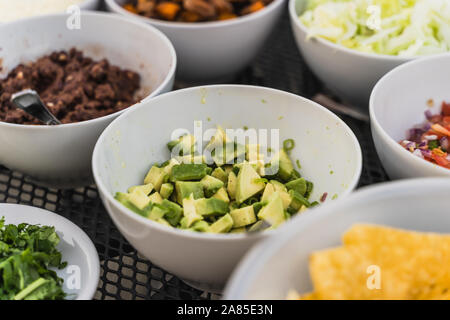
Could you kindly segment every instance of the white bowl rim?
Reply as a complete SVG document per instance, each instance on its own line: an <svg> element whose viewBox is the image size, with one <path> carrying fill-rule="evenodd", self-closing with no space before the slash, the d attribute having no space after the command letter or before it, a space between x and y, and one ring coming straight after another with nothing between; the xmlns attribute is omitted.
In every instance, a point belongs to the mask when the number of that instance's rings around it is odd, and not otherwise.
<svg viewBox="0 0 450 320"><path fill-rule="evenodd" d="M83 291L83 295L77 295L76 300L82 300L93 299L98 287L98 282L100 278L100 260L95 246L92 241L89 237L83 230L70 220L54 212L41 208L27 205L11 203L0 203L0 207L21 207L25 210L32 210L41 212L43 214L50 216L55 220L66 225L72 229L72 235L76 236L83 239L88 245L85 249L87 250L86 259L91 264L93 268L93 272L89 276L89 280L96 279L96 281L88 281L88 285ZM45 223L40 225L47 225L53 226L52 224ZM55 229L58 232L57 226ZM23 221L26 223L28 221ZM64 255L63 260L64 262Z"/></svg>
<svg viewBox="0 0 450 320"><path fill-rule="evenodd" d="M372 126L380 133L384 141L385 141L392 147L402 152L406 153L419 165L429 170L433 170L435 175L450 175L450 170L420 158L414 155L404 148L385 131L379 122L376 116L376 110L375 102L376 97L379 93L381 85L395 75L402 72L412 66L419 64L426 64L434 60L449 59L450 61L450 53L442 53L425 58L417 59L403 64L390 71L378 81L372 91L369 102L369 112ZM411 124L411 129L414 125L416 124Z"/></svg>
<svg viewBox="0 0 450 320"><path fill-rule="evenodd" d="M279 228L282 230L278 235L263 241L252 248L239 263L230 277L224 292L223 296L225 300L234 299L246 299L242 296L244 288L246 291L253 282L255 276L255 272L248 272L251 270L260 269L284 244L289 239L295 234L300 233L316 222L322 220L338 211L346 208L355 203L360 203L365 202L369 199L377 198L381 199L394 193L399 194L409 194L415 191L419 192L440 186L446 188L450 188L450 180L447 178L418 178L388 182L367 186L358 190L348 197L323 208L319 208L311 212L306 211L302 214L304 218L302 222L298 221L294 223L284 225Z"/></svg>
<svg viewBox="0 0 450 320"><path fill-rule="evenodd" d="M161 224L141 216L129 209L121 205L107 190L106 186L100 178L99 170L96 164L99 152L101 142L111 129L110 129L115 123L123 120L134 112L138 112L140 108L147 108L146 104L141 104L121 115L112 122L103 132L99 138L95 146L92 159L92 168L94 179L99 190L106 198L106 200L116 206L120 212L135 221L151 228L155 228L164 233L179 237L194 239L216 241L221 241L225 240L236 241L251 237L263 237L267 235L278 233L278 229L251 234L246 233L242 234L213 234L196 232L174 228L170 228ZM345 197L353 191L359 182L362 170L362 151L358 140L349 126L335 114L321 105L304 97L288 92L276 89L266 87L247 85L236 85L229 84L225 85L212 85L192 87L169 92L158 96L152 99L152 103L156 104L159 100L171 95L180 94L190 91L227 88L249 88L253 90L261 90L293 97L316 107L320 109L331 117L336 121L340 123L341 127L347 132L352 140L355 148L357 159L355 175L345 191L344 190L339 198ZM296 219L301 219L300 215L297 215L285 222L288 224ZM309 211L316 211L312 209Z"/></svg>
<svg viewBox="0 0 450 320"><path fill-rule="evenodd" d="M164 81L144 98L129 107L108 115L97 118L84 121L65 124L48 126L49 125L39 125L17 124L0 121L0 126L22 128L25 130L63 130L63 128L81 126L85 124L91 124L113 118L125 112L126 110L135 106L146 100L159 94L166 85L170 82L176 71L177 61L176 51L171 42L163 33L156 28L148 24L143 23L139 21L134 21L121 16L120 15L103 12L98 12L89 10L80 12L82 16L101 17L109 19L116 19L118 23L130 23L148 30L145 31L155 33L165 44L169 50L172 61L169 71L164 80ZM40 15L1 24L0 25L0 29L5 26L16 24L21 24L25 21L59 18L59 17L67 15L63 13Z"/></svg>
<svg viewBox="0 0 450 320"><path fill-rule="evenodd" d="M403 57L396 55L381 54L377 53L364 52L353 49L348 48L342 45L337 44L331 41L321 37L313 37L314 40L326 46L331 47L335 51L342 51L346 53L351 55L380 60L394 62L406 62L411 60L418 59L422 58L427 56L419 56ZM306 34L308 33L308 29L300 20L295 7L297 1L307 1L305 0L289 0L289 14L291 19L295 24L299 28Z"/></svg>
<svg viewBox="0 0 450 320"><path fill-rule="evenodd" d="M128 17L140 20L147 23L150 23L159 27L185 28L188 29L197 29L209 27L212 28L217 28L239 24L244 23L251 20L255 20L259 18L268 14L276 8L283 4L285 0L273 0L269 5L262 9L250 14L242 16L238 16L237 18L220 21L194 22L174 22L150 18L141 16L137 14L132 13L126 10L115 1L117 0L105 0L106 5L113 9L115 13L127 16Z"/></svg>
<svg viewBox="0 0 450 320"><path fill-rule="evenodd" d="M97 5L98 8L99 0L84 0L84 1L78 4L74 4L78 6L83 10L88 10L85 8L93 5Z"/></svg>

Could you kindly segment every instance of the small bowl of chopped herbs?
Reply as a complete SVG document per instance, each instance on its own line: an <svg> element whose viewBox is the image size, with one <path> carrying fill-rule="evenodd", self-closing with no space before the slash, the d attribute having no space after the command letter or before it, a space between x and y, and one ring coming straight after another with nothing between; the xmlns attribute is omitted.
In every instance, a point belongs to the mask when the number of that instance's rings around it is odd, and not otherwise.
<svg viewBox="0 0 450 320"><path fill-rule="evenodd" d="M154 263L192 284L209 284L208 289L220 289L236 264L251 246L261 239L281 231L284 225L309 213L314 214L314 207L325 205L349 194L357 185L361 169L361 151L356 138L350 129L335 115L316 103L295 95L269 88L233 85L219 85L185 89L170 93L144 103L119 118L103 133L96 146L93 159L93 171L101 196L108 211L118 228L135 248Z"/></svg>
<svg viewBox="0 0 450 320"><path fill-rule="evenodd" d="M93 244L85 233L78 227L68 220L54 213L34 207L12 204L0 204L0 300L85 300L92 299L97 287L100 269L98 254Z"/></svg>

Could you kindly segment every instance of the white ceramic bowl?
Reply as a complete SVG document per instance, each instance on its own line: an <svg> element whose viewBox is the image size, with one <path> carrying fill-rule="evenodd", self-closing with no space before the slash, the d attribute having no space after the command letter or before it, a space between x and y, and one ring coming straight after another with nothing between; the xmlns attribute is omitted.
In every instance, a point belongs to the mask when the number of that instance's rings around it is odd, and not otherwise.
<svg viewBox="0 0 450 320"><path fill-rule="evenodd" d="M78 6L83 10L94 10L98 9L99 5L99 0L87 0L83 2Z"/></svg>
<svg viewBox="0 0 450 320"><path fill-rule="evenodd" d="M193 82L218 82L232 79L234 75L246 67L259 52L270 33L273 29L284 8L284 0L275 0L264 9L252 14L231 20L215 22L192 23L172 22L146 18L129 12L121 7L125 0L106 0L106 5L108 10L134 19L144 21L154 26L167 35L174 45L179 59L177 78Z"/></svg>
<svg viewBox="0 0 450 320"><path fill-rule="evenodd" d="M49 211L29 206L13 204L0 204L0 218L5 217L5 224L18 224L22 223L35 224L54 226L57 233L61 240L57 248L62 254L63 261L67 261L68 265L65 269L59 270L55 270L60 278L65 280L63 286L63 290L69 295L66 299L89 300L93 298L97 288L100 274L100 263L98 255L94 245L86 234L77 226L65 218ZM77 284L73 280L73 276L79 276L79 287L72 287L71 284Z"/></svg>
<svg viewBox="0 0 450 320"><path fill-rule="evenodd" d="M217 288L223 285L236 264L248 249L259 240L277 231L262 233L251 236L234 234L218 235L197 233L169 228L144 218L124 207L112 197L119 191L126 191L129 186L140 184L151 164L167 160L170 156L166 146L174 129L183 128L193 133L194 121L202 121L203 130L219 125L228 128L280 129L280 141L290 138L295 140L296 146L291 155L292 159L299 159L302 166L300 173L315 184L312 200L318 200L324 192L329 192L328 202L334 194L344 197L354 189L358 182L362 164L361 150L356 138L347 125L331 112L319 105L306 99L289 93L267 88L246 86L224 85L185 89L162 95L137 106L114 121L102 134L95 148L93 158L93 173L103 201L114 222L125 237L138 251L157 265L181 278L197 283L207 283Z"/></svg>
<svg viewBox="0 0 450 320"><path fill-rule="evenodd" d="M148 99L163 92L170 91L173 85L176 62L175 51L169 40L158 30L148 25L121 17L104 13L83 12L81 16L81 30L70 30L65 27L67 16L63 14L41 16L6 24L0 25L0 41L1 45L0 58L3 68L0 72L0 77L4 77L16 66L20 63L34 60L53 51L76 47L95 59L107 58L112 64L140 72L142 89L140 95ZM100 134L109 123L123 111L121 111L104 117L88 121L57 126L35 126L10 124L0 121L0 164L12 169L20 171L47 185L58 187L69 187L91 183L91 160L93 148Z"/></svg>
<svg viewBox="0 0 450 320"><path fill-rule="evenodd" d="M312 287L309 274L308 258L312 252L341 245L341 235L355 223L368 223L426 232L437 232L450 233L450 215L448 215L448 190L450 190L450 179L421 179L382 184L366 188L353 194L345 199L305 214L302 218L282 227L277 235L254 248L243 260L232 276L225 292L224 299L285 299L289 290L294 289L301 293L306 293L312 291Z"/></svg>
<svg viewBox="0 0 450 320"><path fill-rule="evenodd" d="M330 89L342 98L359 108L367 110L370 94L372 89L378 80L386 73L397 66L412 59L403 57L366 53L360 52L356 50L352 50L322 38L307 38L307 27L300 21L299 17L306 7L307 0L290 0L289 5L289 13L292 27L297 45L304 58L309 66L319 79Z"/></svg>
<svg viewBox="0 0 450 320"><path fill-rule="evenodd" d="M450 177L450 170L421 159L403 148L398 143L408 137L408 131L416 125L425 122L424 112L429 109L434 113L440 112L442 101L450 102L450 92L448 88L450 81L450 76L447 71L450 67L450 54L444 54L428 58L412 61L393 70L381 79L374 88L370 101L370 113L372 134L379 157L390 178L395 179L433 176L440 177ZM432 98L434 102L434 108L428 107L426 102Z"/></svg>

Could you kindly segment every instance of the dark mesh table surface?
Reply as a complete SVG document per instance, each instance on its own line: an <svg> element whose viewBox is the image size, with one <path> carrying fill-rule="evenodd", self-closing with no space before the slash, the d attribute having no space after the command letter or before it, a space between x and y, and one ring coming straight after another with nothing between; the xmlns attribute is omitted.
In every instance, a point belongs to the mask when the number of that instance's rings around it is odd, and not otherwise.
<svg viewBox="0 0 450 320"><path fill-rule="evenodd" d="M122 236L112 222L102 204L95 186L72 190L62 190L48 189L34 185L23 175L0 166L0 202L19 203L44 208L55 212L69 219L82 228L94 242L100 256L102 269L96 299L207 299L218 297L192 288L140 256ZM288 17L286 13L270 40L251 66L246 69L234 82L238 83L265 86L292 92L309 98L322 90L321 84L304 64L292 37ZM375 151L371 136L369 124L349 117L340 115L356 134L363 150L364 164L360 186L368 185L388 180Z"/></svg>

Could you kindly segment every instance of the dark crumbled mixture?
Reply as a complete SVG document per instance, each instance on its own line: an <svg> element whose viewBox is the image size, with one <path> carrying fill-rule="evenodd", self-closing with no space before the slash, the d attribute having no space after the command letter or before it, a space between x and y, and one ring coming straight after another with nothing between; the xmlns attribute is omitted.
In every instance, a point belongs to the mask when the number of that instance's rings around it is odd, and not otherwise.
<svg viewBox="0 0 450 320"><path fill-rule="evenodd" d="M123 70L116 66L112 65L105 59L97 61L84 56L82 52L73 48L68 52L62 50L40 58L36 61L28 64L21 64L11 71L6 78L0 81L0 121L18 124L41 124L40 122L14 106L10 101L11 95L24 89L32 89L38 92L44 102L52 113L63 123L70 123L84 121L97 118L114 113L137 103L136 93L140 86L140 76L135 72L128 70Z"/></svg>

